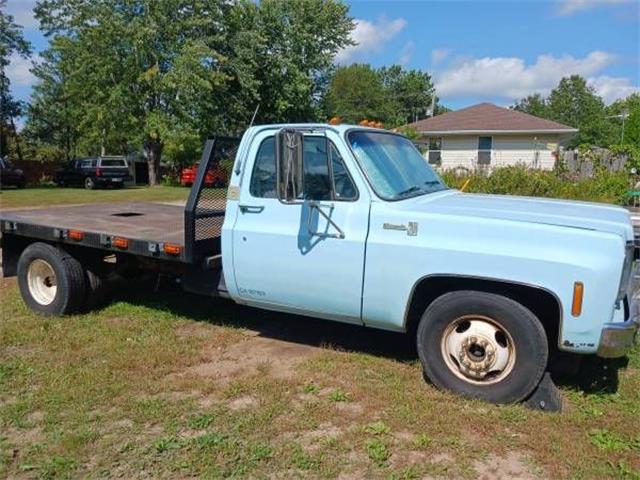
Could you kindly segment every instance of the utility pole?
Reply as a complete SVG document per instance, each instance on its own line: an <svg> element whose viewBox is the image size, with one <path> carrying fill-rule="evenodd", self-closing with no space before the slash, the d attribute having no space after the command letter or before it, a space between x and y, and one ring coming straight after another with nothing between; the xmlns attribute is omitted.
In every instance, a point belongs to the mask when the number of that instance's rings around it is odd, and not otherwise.
<svg viewBox="0 0 640 480"><path fill-rule="evenodd" d="M629 112L625 110L623 110L620 114L604 117L607 118L615 118L620 119L622 120L621 139L621 143L622 145L624 143L624 139L625 121L628 117L629 116Z"/></svg>

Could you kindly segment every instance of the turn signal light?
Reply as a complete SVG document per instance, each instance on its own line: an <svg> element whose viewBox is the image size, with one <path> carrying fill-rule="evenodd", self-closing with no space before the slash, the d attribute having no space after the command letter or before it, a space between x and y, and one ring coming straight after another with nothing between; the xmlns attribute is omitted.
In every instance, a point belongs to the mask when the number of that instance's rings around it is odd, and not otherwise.
<svg viewBox="0 0 640 480"><path fill-rule="evenodd" d="M582 309L584 289L584 286L582 282L575 282L574 284L573 297L572 308L571 312L574 317L577 317L581 315Z"/></svg>
<svg viewBox="0 0 640 480"><path fill-rule="evenodd" d="M112 241L112 246L113 246L119 249L128 249L129 244L129 240L125 238L119 237L114 237Z"/></svg>
<svg viewBox="0 0 640 480"><path fill-rule="evenodd" d="M68 238L69 238L75 241L79 241L83 240L85 235L84 232L76 230L69 230L68 234Z"/></svg>
<svg viewBox="0 0 640 480"><path fill-rule="evenodd" d="M164 252L169 255L177 256L181 254L182 250L182 246L178 245L166 243L164 245Z"/></svg>

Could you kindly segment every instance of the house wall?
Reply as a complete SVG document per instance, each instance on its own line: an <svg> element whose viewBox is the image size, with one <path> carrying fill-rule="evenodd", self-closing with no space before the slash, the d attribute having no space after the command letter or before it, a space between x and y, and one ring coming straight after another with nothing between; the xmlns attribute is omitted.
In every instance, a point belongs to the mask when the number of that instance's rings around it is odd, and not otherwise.
<svg viewBox="0 0 640 480"><path fill-rule="evenodd" d="M553 153L558 149L559 135L537 135L537 141L534 135L493 135L493 144L490 167L497 167L520 164L524 164L531 167L535 166L536 150L538 154L537 167L543 169L552 169L556 161ZM478 136L473 135L442 136L442 162L441 169L448 170L460 167L471 169L476 168L477 158Z"/></svg>

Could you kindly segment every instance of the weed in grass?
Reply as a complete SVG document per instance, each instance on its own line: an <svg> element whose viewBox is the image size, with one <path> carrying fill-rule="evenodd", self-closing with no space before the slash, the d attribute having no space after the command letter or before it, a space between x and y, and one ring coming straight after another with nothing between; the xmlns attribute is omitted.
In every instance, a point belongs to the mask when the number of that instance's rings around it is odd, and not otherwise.
<svg viewBox="0 0 640 480"><path fill-rule="evenodd" d="M607 462L615 478L627 480L640 480L640 470L630 467L623 459L616 464L612 462Z"/></svg>
<svg viewBox="0 0 640 480"><path fill-rule="evenodd" d="M368 424L365 428L365 432L375 435L380 435L389 433L390 429L384 422L380 421L376 421Z"/></svg>
<svg viewBox="0 0 640 480"><path fill-rule="evenodd" d="M635 443L640 443L636 440L628 441L615 433L605 429L596 429L589 432L591 443L601 450L612 451L616 451L629 450L633 448Z"/></svg>
<svg viewBox="0 0 640 480"><path fill-rule="evenodd" d="M528 417L527 413L524 407L513 405L515 406L504 406L500 408L500 419L508 423L520 423L526 421Z"/></svg>
<svg viewBox="0 0 640 480"><path fill-rule="evenodd" d="M399 472L392 473L388 478L390 480L412 480L417 479L422 477L420 472L415 466L411 466L404 469Z"/></svg>
<svg viewBox="0 0 640 480"><path fill-rule="evenodd" d="M199 448L204 449L216 449L228 443L228 440L226 435L216 432L209 432L193 439L191 442Z"/></svg>
<svg viewBox="0 0 640 480"><path fill-rule="evenodd" d="M291 462L295 468L302 470L315 470L319 468L321 464L321 459L315 456L313 456L307 453L297 444L294 448L292 455Z"/></svg>
<svg viewBox="0 0 640 480"><path fill-rule="evenodd" d="M273 448L269 444L265 443L258 443L251 446L251 453L250 457L252 461L260 462L268 459L272 457L273 453Z"/></svg>
<svg viewBox="0 0 640 480"><path fill-rule="evenodd" d="M171 450L181 449L185 444L184 440L174 436L170 436L172 437L167 437L156 440L153 445L156 453L161 454L165 453Z"/></svg>
<svg viewBox="0 0 640 480"><path fill-rule="evenodd" d="M49 461L42 466L41 472L41 476L45 478L63 478L70 477L72 472L76 469L76 461L70 458L59 456L53 456Z"/></svg>
<svg viewBox="0 0 640 480"><path fill-rule="evenodd" d="M320 390L320 389L317 385L313 383L308 383L310 384L305 385L302 391L306 394L317 394Z"/></svg>
<svg viewBox="0 0 640 480"><path fill-rule="evenodd" d="M428 435L424 433L420 433L414 441L415 446L422 449L426 449L430 447L433 443L433 439Z"/></svg>
<svg viewBox="0 0 640 480"><path fill-rule="evenodd" d="M329 400L333 402L346 402L350 400L350 399L347 393L342 390L338 388L332 391L329 396Z"/></svg>
<svg viewBox="0 0 640 480"><path fill-rule="evenodd" d="M385 465L390 456L390 452L386 443L382 439L378 438L368 439L365 445L366 452L368 456L376 465L381 466Z"/></svg>
<svg viewBox="0 0 640 480"><path fill-rule="evenodd" d="M215 417L211 414L201 414L190 418L187 424L188 427L195 430L200 430L205 429L211 425Z"/></svg>

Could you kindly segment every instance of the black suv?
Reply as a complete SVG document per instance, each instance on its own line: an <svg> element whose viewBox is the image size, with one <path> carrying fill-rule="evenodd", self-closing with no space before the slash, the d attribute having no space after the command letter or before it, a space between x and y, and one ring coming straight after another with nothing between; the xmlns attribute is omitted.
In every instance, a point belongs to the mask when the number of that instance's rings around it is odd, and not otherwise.
<svg viewBox="0 0 640 480"><path fill-rule="evenodd" d="M55 177L55 183L60 186L83 186L87 189L93 189L99 186L107 186L122 187L125 181L129 179L129 169L127 161L122 157L95 157L70 161L65 167L57 171Z"/></svg>
<svg viewBox="0 0 640 480"><path fill-rule="evenodd" d="M16 168L7 158L0 157L0 186L15 186L19 188L23 188L26 183L26 178L24 173L22 169Z"/></svg>

